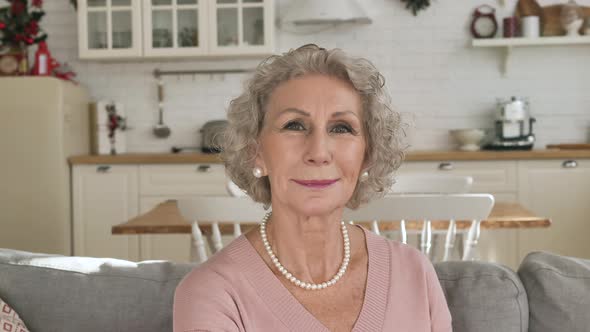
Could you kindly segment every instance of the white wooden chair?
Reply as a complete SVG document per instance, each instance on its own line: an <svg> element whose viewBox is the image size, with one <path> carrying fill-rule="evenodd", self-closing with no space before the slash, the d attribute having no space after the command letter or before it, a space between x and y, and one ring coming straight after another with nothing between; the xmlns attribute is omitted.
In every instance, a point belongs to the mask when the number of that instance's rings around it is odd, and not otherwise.
<svg viewBox="0 0 590 332"><path fill-rule="evenodd" d="M266 212L263 208L261 204L253 201L248 197L216 196L198 196L189 198L178 200L177 204L179 211L183 218L191 221L192 238L191 251L191 260L201 263L207 260L207 252L205 246L205 239L198 223L204 221L211 222L211 233L207 238L210 248L211 253L215 253L223 247L222 234L220 227L228 224L233 225L233 236L235 238L241 235L241 230L240 223L256 221L261 221Z"/></svg>
<svg viewBox="0 0 590 332"><path fill-rule="evenodd" d="M473 179L471 176L467 176L448 174L413 173L411 174L403 174L396 177L396 181L391 189L391 193L410 193L414 194L423 193L428 193L432 194L437 193L455 194L464 193L469 193L473 183Z"/></svg>
<svg viewBox="0 0 590 332"><path fill-rule="evenodd" d="M468 176L449 174L415 173L397 175L396 181L388 194L454 194L469 193L473 184L473 178ZM451 219L446 233L444 254L443 261L448 260L450 252L454 249L457 236L457 232L455 220ZM437 232L432 234L430 221L425 221L420 235L421 249L430 248L434 240L437 239ZM405 220L400 220L400 228L401 242L407 243L407 233L405 225ZM374 232L379 233L378 227L376 222L374 222L372 228Z"/></svg>
<svg viewBox="0 0 590 332"><path fill-rule="evenodd" d="M430 255L432 237L431 220L450 220L446 239L443 260L447 260L452 249L452 238L456 232L455 220L468 220L472 222L467 234L462 259L470 260L477 245L480 233L480 222L488 217L494 203L494 197L489 194L400 194L398 195L388 195L381 199L372 202L356 210L345 210L345 220L353 222L363 221L372 223L372 230L379 234L378 221L387 221L420 220L424 222L420 247L425 254Z"/></svg>

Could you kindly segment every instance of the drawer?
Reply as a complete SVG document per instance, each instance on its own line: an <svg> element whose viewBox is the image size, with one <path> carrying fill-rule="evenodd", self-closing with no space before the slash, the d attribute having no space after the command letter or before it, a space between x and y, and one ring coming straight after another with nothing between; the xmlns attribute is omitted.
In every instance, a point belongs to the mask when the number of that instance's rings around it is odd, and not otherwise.
<svg viewBox="0 0 590 332"><path fill-rule="evenodd" d="M139 191L140 195L228 195L225 188L226 178L224 166L219 164L196 164L186 165L141 165L139 172Z"/></svg>
<svg viewBox="0 0 590 332"><path fill-rule="evenodd" d="M471 192L506 192L517 191L517 161L448 161L432 162L407 162L403 163L397 174L412 174L419 173L442 174L448 174L472 176L474 181Z"/></svg>

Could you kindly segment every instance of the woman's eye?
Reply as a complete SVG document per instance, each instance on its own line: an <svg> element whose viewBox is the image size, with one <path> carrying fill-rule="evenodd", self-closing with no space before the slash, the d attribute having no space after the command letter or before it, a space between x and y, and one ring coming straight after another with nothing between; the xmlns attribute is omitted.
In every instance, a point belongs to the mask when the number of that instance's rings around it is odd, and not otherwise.
<svg viewBox="0 0 590 332"><path fill-rule="evenodd" d="M283 129L299 131L305 130L305 127L300 122L296 121L291 121L284 126Z"/></svg>
<svg viewBox="0 0 590 332"><path fill-rule="evenodd" d="M338 133L353 133L353 131L351 127L347 125L343 124L338 124L332 128L331 132Z"/></svg>

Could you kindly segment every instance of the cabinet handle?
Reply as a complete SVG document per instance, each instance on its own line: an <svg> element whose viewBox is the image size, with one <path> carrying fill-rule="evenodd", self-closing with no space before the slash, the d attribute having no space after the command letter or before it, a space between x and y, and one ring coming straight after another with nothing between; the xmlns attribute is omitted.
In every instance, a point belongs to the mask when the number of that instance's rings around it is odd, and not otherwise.
<svg viewBox="0 0 590 332"><path fill-rule="evenodd" d="M453 170L454 167L452 163L448 162L443 162L439 164L438 168L439 170L448 171Z"/></svg>
<svg viewBox="0 0 590 332"><path fill-rule="evenodd" d="M563 162L562 165L563 168L576 168L578 165L576 161L574 160L567 160Z"/></svg>
<svg viewBox="0 0 590 332"><path fill-rule="evenodd" d="M209 165L199 165L197 169L198 172L203 173L210 172L211 170L211 166Z"/></svg>
<svg viewBox="0 0 590 332"><path fill-rule="evenodd" d="M106 165L99 165L101 166L97 166L96 171L99 173L108 173L110 171L111 167L112 166Z"/></svg>

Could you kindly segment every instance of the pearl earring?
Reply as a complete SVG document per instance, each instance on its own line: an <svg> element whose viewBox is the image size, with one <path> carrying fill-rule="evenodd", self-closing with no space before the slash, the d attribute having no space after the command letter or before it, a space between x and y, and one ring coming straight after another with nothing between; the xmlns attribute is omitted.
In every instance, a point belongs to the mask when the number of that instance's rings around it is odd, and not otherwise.
<svg viewBox="0 0 590 332"><path fill-rule="evenodd" d="M361 175L359 179L360 182L363 182L367 180L369 176L369 175L368 171L364 171Z"/></svg>
<svg viewBox="0 0 590 332"><path fill-rule="evenodd" d="M259 167L254 167L253 170L253 175L257 178L261 178L262 176L262 169Z"/></svg>

